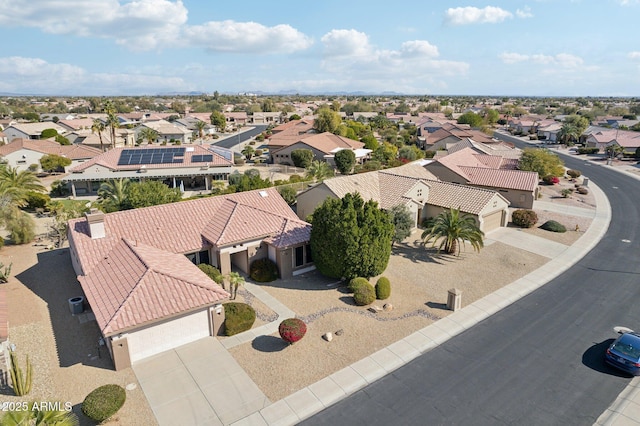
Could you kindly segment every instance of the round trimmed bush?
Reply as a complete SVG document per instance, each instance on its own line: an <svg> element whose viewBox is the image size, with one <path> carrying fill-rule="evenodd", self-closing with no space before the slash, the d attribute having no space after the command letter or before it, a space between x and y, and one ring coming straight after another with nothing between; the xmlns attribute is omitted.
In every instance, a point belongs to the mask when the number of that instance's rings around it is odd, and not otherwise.
<svg viewBox="0 0 640 426"><path fill-rule="evenodd" d="M292 344L302 339L306 333L307 329L306 324L301 320L297 318L291 318L283 320L280 324L278 330L282 339L291 344Z"/></svg>
<svg viewBox="0 0 640 426"><path fill-rule="evenodd" d="M253 307L244 303L234 302L224 303L223 305L225 312L225 336L231 336L251 329L256 319L256 313Z"/></svg>
<svg viewBox="0 0 640 426"><path fill-rule="evenodd" d="M588 190L586 187L581 186L577 188L576 191L577 192L582 195L584 195L588 194L589 191Z"/></svg>
<svg viewBox="0 0 640 426"><path fill-rule="evenodd" d="M358 278L354 278L349 281L348 288L351 293L354 293L357 288L363 285L369 284L370 285L367 279L360 277L356 277Z"/></svg>
<svg viewBox="0 0 640 426"><path fill-rule="evenodd" d="M367 282L366 284L359 285L354 292L354 298L356 305L360 306L364 306L369 305L376 300L376 292L374 286Z"/></svg>
<svg viewBox="0 0 640 426"><path fill-rule="evenodd" d="M377 280L375 287L376 297L379 300L384 300L389 298L391 293L391 288L389 279L383 276Z"/></svg>
<svg viewBox="0 0 640 426"><path fill-rule="evenodd" d="M270 282L276 280L278 277L278 269L276 263L267 258L254 260L250 267L250 276L254 281L261 282Z"/></svg>
<svg viewBox="0 0 640 426"><path fill-rule="evenodd" d="M224 279L223 275L221 273L218 269L211 265L205 263L201 263L197 265L199 269L207 275L210 279L219 284L223 283Z"/></svg>
<svg viewBox="0 0 640 426"><path fill-rule="evenodd" d="M108 384L97 388L87 395L82 404L82 412L93 421L100 423L108 419L112 416L124 405L126 398L126 394L125 389L118 385L114 384Z"/></svg>
<svg viewBox="0 0 640 426"><path fill-rule="evenodd" d="M540 226L540 228L549 231L553 232L562 233L566 232L566 227L558 222L557 221L549 220Z"/></svg>
<svg viewBox="0 0 640 426"><path fill-rule="evenodd" d="M512 221L514 225L525 228L531 228L538 220L537 214L532 210L522 209L518 209L520 210L515 210L512 214Z"/></svg>
<svg viewBox="0 0 640 426"><path fill-rule="evenodd" d="M575 179L581 176L581 172L577 170L569 169L566 173L568 176L574 179Z"/></svg>

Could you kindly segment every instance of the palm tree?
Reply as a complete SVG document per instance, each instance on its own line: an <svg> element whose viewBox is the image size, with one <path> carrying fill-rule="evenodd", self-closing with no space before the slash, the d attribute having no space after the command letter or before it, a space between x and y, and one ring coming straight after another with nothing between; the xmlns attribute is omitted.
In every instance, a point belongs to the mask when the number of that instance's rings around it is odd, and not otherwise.
<svg viewBox="0 0 640 426"><path fill-rule="evenodd" d="M55 425L58 426L77 426L79 423L77 416L72 412L64 410L46 409L40 409L34 404L29 404L29 409L21 411L8 411L0 420L0 424L8 426L30 425L41 426Z"/></svg>
<svg viewBox="0 0 640 426"><path fill-rule="evenodd" d="M253 156L255 152L255 149L250 145L246 145L242 150L241 152L245 157L248 160L250 160Z"/></svg>
<svg viewBox="0 0 640 426"><path fill-rule="evenodd" d="M110 131L111 143L113 148L115 148L116 142L116 134L115 129L120 127L120 123L116 114L117 111L111 100L106 100L103 105L103 109L107 115L106 124Z"/></svg>
<svg viewBox="0 0 640 426"><path fill-rule="evenodd" d="M140 129L139 135L142 139L143 140L147 140L148 144L151 144L156 141L158 137L158 133L155 129L148 127L145 126Z"/></svg>
<svg viewBox="0 0 640 426"><path fill-rule="evenodd" d="M230 289L232 293L232 299L236 299L238 287L244 284L245 280L239 273L235 272L231 272L228 274L228 278L230 285Z"/></svg>
<svg viewBox="0 0 640 426"><path fill-rule="evenodd" d="M129 187L132 182L128 179L121 178L119 179L114 179L103 182L98 191L98 204L102 206L104 210L108 212L130 209L129 196Z"/></svg>
<svg viewBox="0 0 640 426"><path fill-rule="evenodd" d="M101 134L106 128L105 124L99 119L94 119L91 127L92 133L98 133L100 142L100 148L103 152L104 150L103 141L102 134Z"/></svg>
<svg viewBox="0 0 640 426"><path fill-rule="evenodd" d="M199 120L195 122L195 127L198 132L198 136L201 140L203 138L204 134L204 130L207 124L206 122Z"/></svg>
<svg viewBox="0 0 640 426"><path fill-rule="evenodd" d="M327 163L319 160L313 160L309 166L306 173L307 177L312 178L316 181L321 181L328 177L333 176L333 172Z"/></svg>
<svg viewBox="0 0 640 426"><path fill-rule="evenodd" d="M450 208L450 211L444 211L434 218L429 219L426 224L426 229L421 236L425 244L431 241L434 248L439 241L438 251L444 249L447 254L460 254L460 246L468 242L471 244L474 250L479 252L483 245L483 240L484 234L479 228L474 217L468 214L460 214L460 209Z"/></svg>
<svg viewBox="0 0 640 426"><path fill-rule="evenodd" d="M31 191L40 192L46 192L46 188L42 185L34 173L28 170L18 171L18 169L7 165L0 167L0 194L10 197L12 202L16 204L19 207L23 207L26 202L27 193Z"/></svg>

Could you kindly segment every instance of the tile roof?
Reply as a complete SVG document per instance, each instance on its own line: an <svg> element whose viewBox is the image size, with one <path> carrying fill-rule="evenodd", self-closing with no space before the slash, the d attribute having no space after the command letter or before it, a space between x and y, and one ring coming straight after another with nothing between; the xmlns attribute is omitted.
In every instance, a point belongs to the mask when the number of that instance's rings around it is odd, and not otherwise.
<svg viewBox="0 0 640 426"><path fill-rule="evenodd" d="M73 219L69 221L69 240L75 245L81 267L85 274L90 273L97 263L123 238L173 253L192 253L214 245L229 245L238 242L265 237L275 238L288 221L288 229L296 228L297 232L278 239L279 247L299 244L309 241L311 225L299 219L280 195L275 188L243 192L117 212L104 215L105 238L91 239L86 218Z"/></svg>
<svg viewBox="0 0 640 426"><path fill-rule="evenodd" d="M9 126L19 130L24 133L29 135L38 136L46 129L54 129L61 134L66 133L67 129L52 122L35 122L33 123L16 123Z"/></svg>
<svg viewBox="0 0 640 426"><path fill-rule="evenodd" d="M364 148L364 143L328 132L322 132L324 133L317 134L298 136L297 140L291 139L291 143L286 146L290 146L299 142L324 153L325 154L329 154L334 150L338 148L359 149ZM274 153L279 150L275 150Z"/></svg>
<svg viewBox="0 0 640 426"><path fill-rule="evenodd" d="M73 130L86 129L90 129L93 125L93 119L87 118L75 118L77 119L63 120L58 120L58 124L62 126Z"/></svg>
<svg viewBox="0 0 640 426"><path fill-rule="evenodd" d="M72 160L93 158L103 153L98 149L86 146L76 145L62 145L57 142L50 140L38 140L17 138L5 145L0 146L0 156L4 156L17 151L24 149L51 155L57 155L66 157Z"/></svg>
<svg viewBox="0 0 640 426"><path fill-rule="evenodd" d="M209 306L228 298L229 294L205 274L186 257L125 239L120 239L98 263L90 274L78 278L92 308L99 326L104 335L113 335L128 329L180 314L200 307Z"/></svg>
<svg viewBox="0 0 640 426"><path fill-rule="evenodd" d="M180 147L185 147L184 159L184 163L154 164L145 164L146 169L183 168L188 167L217 166L222 167L233 166L233 162L227 159L203 145L180 145ZM176 148L173 146L147 145L136 147L118 147L105 152L100 155L71 169L70 172L75 173L81 172L93 166L98 165L102 166L111 170L135 170L140 169L140 165L118 165L119 159L123 150L136 150L165 149ZM212 155L212 162L192 162L191 160L194 155Z"/></svg>
<svg viewBox="0 0 640 426"><path fill-rule="evenodd" d="M496 195L502 198L502 196L494 191L475 187L446 182L436 181L427 181L430 188L427 204L438 206L445 208L459 208L462 212L474 214L479 214L483 209ZM505 198L505 202L508 203Z"/></svg>

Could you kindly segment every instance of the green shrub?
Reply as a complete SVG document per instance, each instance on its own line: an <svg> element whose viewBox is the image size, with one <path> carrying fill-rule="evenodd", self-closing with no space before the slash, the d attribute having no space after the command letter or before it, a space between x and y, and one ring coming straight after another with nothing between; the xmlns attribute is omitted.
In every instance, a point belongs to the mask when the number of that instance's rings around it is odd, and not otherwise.
<svg viewBox="0 0 640 426"><path fill-rule="evenodd" d="M231 336L251 329L256 319L256 312L251 306L244 303L234 302L224 303L223 305L225 312L225 336Z"/></svg>
<svg viewBox="0 0 640 426"><path fill-rule="evenodd" d="M367 282L368 283L357 286L354 292L354 298L356 305L360 306L364 306L369 305L376 300L376 292L374 286Z"/></svg>
<svg viewBox="0 0 640 426"><path fill-rule="evenodd" d="M207 275L210 279L219 284L224 284L224 277L218 269L211 265L204 263L202 263L197 265L199 269Z"/></svg>
<svg viewBox="0 0 640 426"><path fill-rule="evenodd" d="M573 191L573 190L569 188L566 188L561 191L561 196L562 194L563 198L568 198L571 194Z"/></svg>
<svg viewBox="0 0 640 426"><path fill-rule="evenodd" d="M357 278L354 278L349 281L348 288L349 292L354 293L357 288L363 285L369 284L368 280L365 278L359 277L355 277Z"/></svg>
<svg viewBox="0 0 640 426"><path fill-rule="evenodd" d="M548 176L544 176L542 180L543 180L544 183L549 185L558 184L559 182L559 178L555 176L551 175L546 175Z"/></svg>
<svg viewBox="0 0 640 426"><path fill-rule="evenodd" d="M26 195L26 200L27 202L26 209L30 210L34 210L38 208L44 209L51 200L49 195L33 191L28 191Z"/></svg>
<svg viewBox="0 0 640 426"><path fill-rule="evenodd" d="M578 154L596 154L599 152L599 148L595 147L591 148L581 147L582 148L578 148Z"/></svg>
<svg viewBox="0 0 640 426"><path fill-rule="evenodd" d="M584 195L588 194L588 189L586 187L580 186L578 188L577 186L576 192L577 192L582 195Z"/></svg>
<svg viewBox="0 0 640 426"><path fill-rule="evenodd" d="M276 280L278 277L278 267L274 262L267 258L254 260L250 267L250 277L254 280L258 282L270 282Z"/></svg>
<svg viewBox="0 0 640 426"><path fill-rule="evenodd" d="M512 214L512 221L514 225L525 228L531 228L538 220L537 214L532 210L522 209L518 209L520 210L515 210Z"/></svg>
<svg viewBox="0 0 640 426"><path fill-rule="evenodd" d="M51 186L50 195L54 197L62 197L66 196L70 194L70 191L66 183L60 180L56 180L51 183Z"/></svg>
<svg viewBox="0 0 640 426"><path fill-rule="evenodd" d="M379 300L384 300L389 298L391 293L391 288L389 279L383 276L377 280L375 287L376 297Z"/></svg>
<svg viewBox="0 0 640 426"><path fill-rule="evenodd" d="M574 179L575 179L581 176L581 172L577 170L569 169L566 173L568 176Z"/></svg>
<svg viewBox="0 0 640 426"><path fill-rule="evenodd" d="M100 423L108 419L112 416L124 405L126 398L126 392L121 386L113 384L109 384L97 388L87 395L82 404L82 410L85 415L94 421Z"/></svg>
<svg viewBox="0 0 640 426"><path fill-rule="evenodd" d="M555 221L551 220L549 220L540 226L540 228L549 231L553 232L562 233L566 232L566 227L563 225Z"/></svg>
<svg viewBox="0 0 640 426"><path fill-rule="evenodd" d="M307 329L306 324L301 320L297 318L290 318L282 321L279 326L278 330L281 338L290 344L292 344L302 339L306 333Z"/></svg>

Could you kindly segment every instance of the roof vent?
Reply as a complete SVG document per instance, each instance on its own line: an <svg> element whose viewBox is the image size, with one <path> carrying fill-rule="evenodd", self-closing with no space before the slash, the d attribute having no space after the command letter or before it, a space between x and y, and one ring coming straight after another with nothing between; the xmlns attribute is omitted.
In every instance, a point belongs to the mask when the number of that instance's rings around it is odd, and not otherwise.
<svg viewBox="0 0 640 426"><path fill-rule="evenodd" d="M259 191L259 195L262 197L267 197L268 195L269 194L265 191Z"/></svg>

